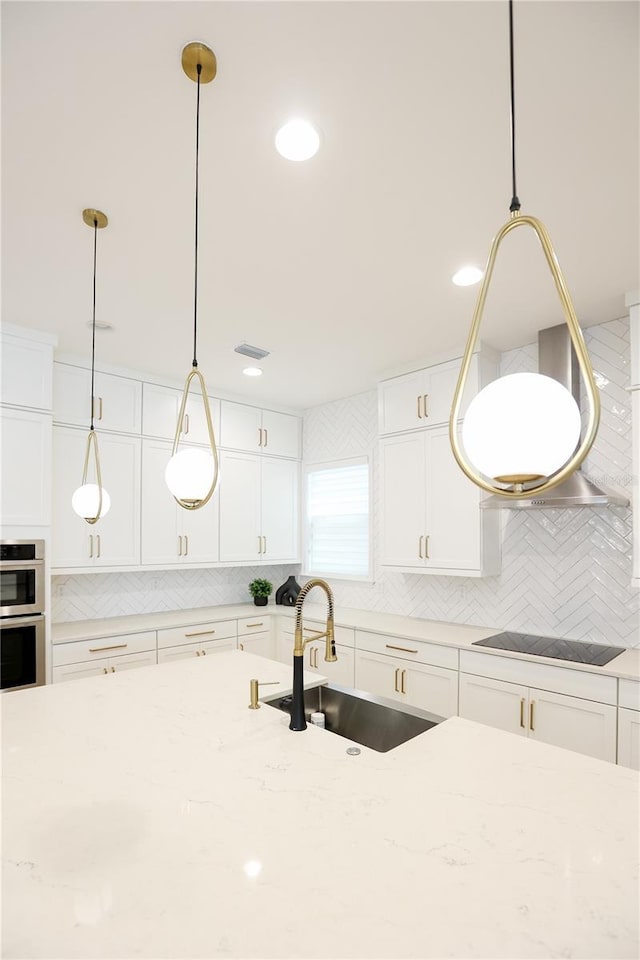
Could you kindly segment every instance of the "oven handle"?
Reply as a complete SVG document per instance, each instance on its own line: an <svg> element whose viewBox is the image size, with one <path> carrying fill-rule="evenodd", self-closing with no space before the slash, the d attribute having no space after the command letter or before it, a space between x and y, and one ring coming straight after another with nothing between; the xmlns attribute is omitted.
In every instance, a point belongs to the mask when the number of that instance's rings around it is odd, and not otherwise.
<svg viewBox="0 0 640 960"><path fill-rule="evenodd" d="M39 560L17 561L10 561L0 560L0 572L5 571L22 570L27 571L34 567L42 567L44 564L44 560L40 559Z"/></svg>
<svg viewBox="0 0 640 960"><path fill-rule="evenodd" d="M36 614L38 615L14 616L4 616L0 618L0 628L14 627L21 625L30 625L39 623L45 621L45 614Z"/></svg>

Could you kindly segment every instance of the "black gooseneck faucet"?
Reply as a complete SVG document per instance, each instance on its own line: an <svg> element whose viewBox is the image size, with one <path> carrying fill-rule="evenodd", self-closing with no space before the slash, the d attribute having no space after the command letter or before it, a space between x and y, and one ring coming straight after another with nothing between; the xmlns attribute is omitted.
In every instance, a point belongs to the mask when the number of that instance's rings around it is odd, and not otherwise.
<svg viewBox="0 0 640 960"><path fill-rule="evenodd" d="M301 731L307 728L304 703L303 665L305 645L316 639L326 638L325 661L334 662L338 660L335 649L334 622L334 600L332 590L326 581L316 578L306 582L298 595L295 606L295 632L293 658L293 692L290 723L288 728L294 731ZM307 638L303 638L302 611L304 601L309 592L316 586L320 587L326 592L328 603L328 613L325 631L314 634Z"/></svg>

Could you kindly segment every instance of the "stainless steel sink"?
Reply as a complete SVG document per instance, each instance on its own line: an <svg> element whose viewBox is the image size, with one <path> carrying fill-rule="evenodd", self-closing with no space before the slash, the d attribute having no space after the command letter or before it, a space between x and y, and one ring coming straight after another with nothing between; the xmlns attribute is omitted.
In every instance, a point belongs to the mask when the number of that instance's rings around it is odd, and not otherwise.
<svg viewBox="0 0 640 960"><path fill-rule="evenodd" d="M380 752L386 752L430 729L441 722L443 718L425 711L371 695L363 692L334 685L326 685L305 690L305 712L308 723L312 712L322 712L325 716L325 729L336 734ZM265 704L290 713L292 698L279 696L264 700Z"/></svg>

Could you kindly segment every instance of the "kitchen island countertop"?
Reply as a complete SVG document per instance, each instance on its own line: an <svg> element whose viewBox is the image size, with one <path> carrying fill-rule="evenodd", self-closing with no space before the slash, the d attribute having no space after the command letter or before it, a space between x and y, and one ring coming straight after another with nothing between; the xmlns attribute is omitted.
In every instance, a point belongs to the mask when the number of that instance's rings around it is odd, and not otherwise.
<svg viewBox="0 0 640 960"><path fill-rule="evenodd" d="M5 957L343 958L524 957L629 958L638 957L638 776L634 771L454 718L385 755L363 748L357 757L345 754L349 741L312 726L303 734L288 731L288 717L268 706L248 711L249 677L280 682L260 693L288 690L291 668L246 653L234 652L3 695L3 953Z"/></svg>

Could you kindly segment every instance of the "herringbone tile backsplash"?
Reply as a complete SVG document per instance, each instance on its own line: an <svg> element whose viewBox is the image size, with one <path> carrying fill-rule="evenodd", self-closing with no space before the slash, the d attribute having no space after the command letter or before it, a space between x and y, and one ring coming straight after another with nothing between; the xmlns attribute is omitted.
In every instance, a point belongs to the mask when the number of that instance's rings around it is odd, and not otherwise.
<svg viewBox="0 0 640 960"><path fill-rule="evenodd" d="M396 573L380 570L374 541L375 583L333 582L337 605L473 624L633 646L640 644L640 593L631 589L631 512L629 508L584 508L501 513L504 526L502 575L482 580ZM277 586L297 568L234 568L53 577L53 620L60 621L111 616L248 601L247 583L256 576L266 576ZM601 393L603 409L600 431L584 472L597 482L631 493L631 411L627 387L629 379L629 320L617 320L589 328L585 334ZM377 393L373 391L308 410L304 423L304 458L308 463L369 454L373 464L374 527L377 531ZM502 373L537 369L537 346L533 344L502 355Z"/></svg>

